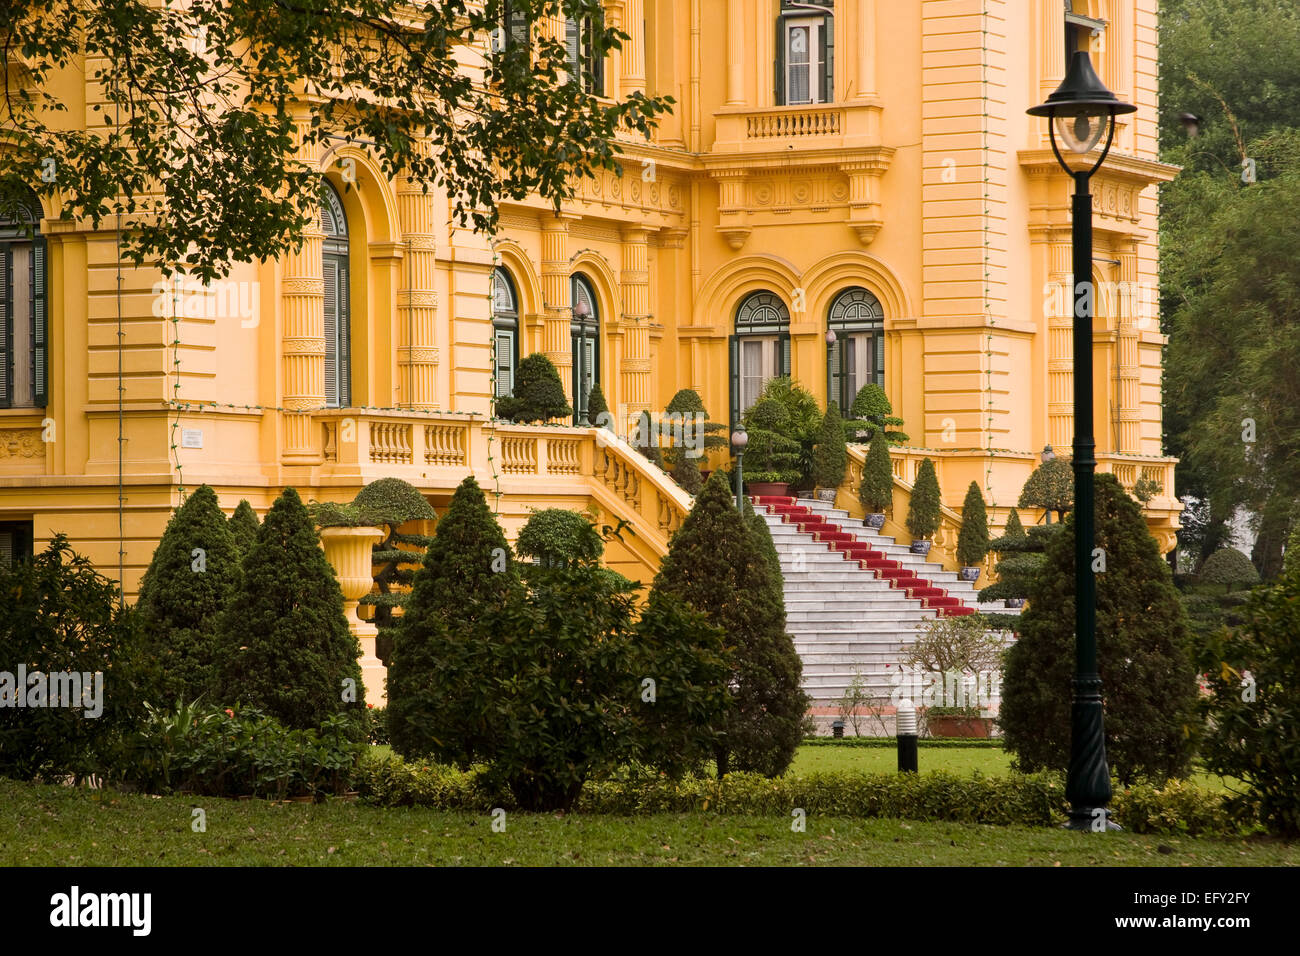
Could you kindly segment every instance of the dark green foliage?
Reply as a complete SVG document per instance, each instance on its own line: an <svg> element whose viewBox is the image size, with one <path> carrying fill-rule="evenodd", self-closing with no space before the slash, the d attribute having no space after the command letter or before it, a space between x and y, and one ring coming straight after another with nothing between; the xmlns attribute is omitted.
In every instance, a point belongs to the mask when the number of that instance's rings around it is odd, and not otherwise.
<svg viewBox="0 0 1300 956"><path fill-rule="evenodd" d="M171 518L141 581L137 606L147 646L161 673L156 703L168 705L181 700L192 701L213 691L221 645L219 634L220 619L241 579L240 554L214 490L205 484L191 494Z"/></svg>
<svg viewBox="0 0 1300 956"><path fill-rule="evenodd" d="M1074 492L1072 467L1069 461L1058 457L1052 459L1036 468L1024 485L1017 506L1024 508L1041 508L1048 512L1046 520L1051 521L1051 511L1055 510L1062 519L1065 512L1073 506Z"/></svg>
<svg viewBox="0 0 1300 956"><path fill-rule="evenodd" d="M414 758L436 752L443 760L467 765L482 733L469 719L464 704L482 691L473 682L463 660L464 648L475 642L496 639L483 620L488 613L519 597L521 585L515 560L504 535L473 476L461 481L413 580L413 589L395 633L393 656L388 675L388 724L394 751Z"/></svg>
<svg viewBox="0 0 1300 956"><path fill-rule="evenodd" d="M814 450L821 426L822 414L814 396L789 376L779 376L766 381L758 401L772 400L781 406L785 414L774 419L774 430L783 438L792 443L795 453L793 468L796 478L766 480L790 480L793 491L810 490L813 486ZM781 470L779 467L766 470Z"/></svg>
<svg viewBox="0 0 1300 956"><path fill-rule="evenodd" d="M162 794L177 791L217 797L256 796L278 799L302 796L342 795L349 787L367 745L356 737L352 720L342 715L329 716L318 729L290 729L252 707L221 708L202 704L181 704L168 711L150 707L143 725L128 739L125 759L114 769L113 778L133 784L147 793Z"/></svg>
<svg viewBox="0 0 1300 956"><path fill-rule="evenodd" d="M557 371L550 359L540 352L534 352L519 362L512 395L496 399L496 415L517 422L543 422L572 415L573 411L568 403Z"/></svg>
<svg viewBox="0 0 1300 956"><path fill-rule="evenodd" d="M287 487L266 515L254 546L244 558L242 581L220 622L224 651L221 663L219 704L238 703L257 708L291 728L319 728L331 716L348 713L360 736L362 687L358 641L350 632L343 611L343 596L307 510L295 489ZM344 702L345 681L351 679L355 697L352 702Z"/></svg>
<svg viewBox="0 0 1300 956"><path fill-rule="evenodd" d="M228 527L241 559L248 552L255 540L260 523L254 510L246 499L242 499L228 521Z"/></svg>
<svg viewBox="0 0 1300 956"><path fill-rule="evenodd" d="M883 432L877 432L871 441L865 461L858 491L859 499L867 513L886 513L892 510L893 476L888 440Z"/></svg>
<svg viewBox="0 0 1300 956"><path fill-rule="evenodd" d="M691 512L677 532L655 578L652 593L676 595L722 629L729 654L732 694L716 756L720 775L732 770L755 771L774 777L787 769L800 739L800 726L809 702L800 685L802 665L786 629L781 577L772 562L773 547L736 511L735 502L723 475L713 474L696 500Z"/></svg>
<svg viewBox="0 0 1300 956"><path fill-rule="evenodd" d="M588 419L591 425L610 429L612 424L612 418L602 389L598 381L593 385L588 394L586 407Z"/></svg>
<svg viewBox="0 0 1300 956"><path fill-rule="evenodd" d="M692 495L698 494L704 483L699 463L711 450L727 447L730 440L725 436L726 426L709 421L708 412L698 394L693 389L681 389L673 397L666 408L661 424L666 426L675 437L674 447L665 449L665 460L671 468L671 474L680 487Z"/></svg>
<svg viewBox="0 0 1300 956"><path fill-rule="evenodd" d="M661 470L666 470L664 455L658 441L658 430L655 426L653 418L648 411L643 411L639 417L630 444L652 464Z"/></svg>
<svg viewBox="0 0 1300 956"><path fill-rule="evenodd" d="M364 518L365 523L379 527L385 534L372 548L373 575L377 590L363 596L359 604L375 607L373 622L380 630L376 640L376 655L387 665L391 660L394 626L398 616L394 611L405 607L416 568L422 563L425 549L432 540L429 535L399 532L400 526L411 521L436 522L436 512L419 490L403 480L392 477L379 479L363 487L352 502L352 508Z"/></svg>
<svg viewBox="0 0 1300 956"><path fill-rule="evenodd" d="M681 415L685 421L692 421L691 416L700 416L703 422L703 434L701 442L699 434L694 436L706 454L711 450L729 447L730 443L726 425L711 421L707 409L699 395L692 389L681 389L672 397L665 410L667 415Z"/></svg>
<svg viewBox="0 0 1300 956"><path fill-rule="evenodd" d="M1032 527L1026 532L1020 524L1018 513L1013 508L1004 536L990 543L990 548L999 554L999 560L995 570L999 580L979 590L979 602L1009 599L1028 599L1037 574L1043 565L1044 555L1050 542L1063 526L1059 523Z"/></svg>
<svg viewBox="0 0 1300 956"><path fill-rule="evenodd" d="M1014 507L1010 512L1004 529L1004 533L1000 541L1004 544L1026 540L1027 536L1017 510Z"/></svg>
<svg viewBox="0 0 1300 956"><path fill-rule="evenodd" d="M516 552L521 557L535 558L540 566L551 568L598 562L604 549L604 544L599 532L585 516L577 512L560 508L549 508L534 512L521 529L516 542Z"/></svg>
<svg viewBox="0 0 1300 956"><path fill-rule="evenodd" d="M699 465L698 459L686 454L673 454L674 462L671 473L673 478L688 494L695 495L702 489L704 482Z"/></svg>
<svg viewBox="0 0 1300 956"><path fill-rule="evenodd" d="M1139 507L1110 474L1096 476L1096 544L1106 555L1106 571L1097 575L1097 648L1105 703L1106 749L1111 769L1121 782L1187 776L1194 747L1196 679L1186 651L1189 639L1186 620L1168 568L1149 533ZM1070 689L1075 663L1074 522L1070 516L1048 546L1042 570L1035 580L1016 641L1006 655L999 720L1007 749L1014 753L1019 770L1066 769L1070 743Z"/></svg>
<svg viewBox="0 0 1300 956"><path fill-rule="evenodd" d="M940 491L933 462L925 457L918 468L916 480L912 490L906 522L907 530L918 540L928 539L938 530L941 520L941 508Z"/></svg>
<svg viewBox="0 0 1300 956"><path fill-rule="evenodd" d="M1215 552L1205 561L1197 575L1199 583L1209 585L1222 585L1228 591L1247 588L1259 583L1260 577L1259 573L1249 559L1243 553L1232 547L1226 547Z"/></svg>
<svg viewBox="0 0 1300 956"><path fill-rule="evenodd" d="M771 398L761 398L745 413L744 420L748 441L745 451L745 477L747 481L796 483L801 479L798 467L800 451L799 443L787 436L793 430L788 410L779 402Z"/></svg>
<svg viewBox="0 0 1300 956"><path fill-rule="evenodd" d="M977 482L972 481L964 501L962 513L962 522L957 543L957 558L966 566L977 566L983 561L989 550L990 543L987 520L987 512L983 495Z"/></svg>
<svg viewBox="0 0 1300 956"><path fill-rule="evenodd" d="M157 671L143 650L136 610L119 606L117 584L97 573L87 559L75 553L61 534L31 560L0 565L0 647L4 648L1 669L13 677L0 680L0 775L30 780L38 776L52 783L69 774L81 781L93 774L106 772L115 760L122 734L142 719L144 702L151 693ZM41 700L50 702L56 685L64 698L62 677L52 684L48 676L73 672L92 675L90 684L82 684L83 698L75 698L75 687L67 688L76 706L16 707L18 693L26 703L35 702L33 674L48 675ZM28 682L18 686L19 667L26 668ZM98 693L93 674L103 674ZM103 713L91 717L100 705Z"/></svg>
<svg viewBox="0 0 1300 956"><path fill-rule="evenodd" d="M860 443L869 441L877 434L883 433L890 445L903 445L909 441L909 435L894 429L904 423L892 414L892 407L883 388L876 383L868 383L860 388L849 410L849 419L844 424L847 440Z"/></svg>
<svg viewBox="0 0 1300 956"><path fill-rule="evenodd" d="M837 404L831 401L823 417L814 454L814 468L813 477L817 486L824 488L837 488L844 478L848 459L843 425Z"/></svg>
<svg viewBox="0 0 1300 956"><path fill-rule="evenodd" d="M1293 839L1300 834L1300 722L1295 718L1300 711L1300 560L1300 530L1290 537L1282 574L1274 585L1254 589L1242 611L1244 622L1238 629L1219 631L1199 662L1206 673L1212 696L1205 702L1209 720L1202 751L1207 771L1244 781L1249 789L1244 801L1270 831Z"/></svg>

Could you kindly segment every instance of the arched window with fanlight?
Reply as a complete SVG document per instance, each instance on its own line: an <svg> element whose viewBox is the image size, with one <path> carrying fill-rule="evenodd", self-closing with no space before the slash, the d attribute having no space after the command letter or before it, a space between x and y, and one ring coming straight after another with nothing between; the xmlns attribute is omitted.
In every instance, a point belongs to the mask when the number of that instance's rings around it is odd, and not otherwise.
<svg viewBox="0 0 1300 956"><path fill-rule="evenodd" d="M49 357L48 284L46 240L40 233L41 207L34 193L7 215L0 215L0 407L43 408L48 404Z"/></svg>
<svg viewBox="0 0 1300 956"><path fill-rule="evenodd" d="M729 338L730 392L731 420L733 427L758 398L768 379L790 374L791 363L789 326L790 318L788 307L780 297L769 291L759 291L746 295L737 308L734 334Z"/></svg>
<svg viewBox="0 0 1300 956"><path fill-rule="evenodd" d="M571 325L572 353L572 380L574 415L575 424L588 424L587 406L590 390L600 380L599 355L599 333L600 325L597 300L592 285L585 275L578 273L571 277L572 320Z"/></svg>
<svg viewBox="0 0 1300 956"><path fill-rule="evenodd" d="M326 181L321 211L321 228L325 235L322 250L324 286L325 383L326 407L349 407L351 403L351 337L348 227L342 201L332 184Z"/></svg>
<svg viewBox="0 0 1300 956"><path fill-rule="evenodd" d="M835 342L829 345L827 394L829 400L837 402L842 412L847 412L860 389L869 382L884 386L884 352L883 311L878 298L865 288L854 287L843 290L833 299L828 316L828 326L835 334Z"/></svg>
<svg viewBox="0 0 1300 956"><path fill-rule="evenodd" d="M518 301L514 284L507 270L498 266L492 273L492 315L494 343L495 399L511 396L518 362L519 323L518 318Z"/></svg>

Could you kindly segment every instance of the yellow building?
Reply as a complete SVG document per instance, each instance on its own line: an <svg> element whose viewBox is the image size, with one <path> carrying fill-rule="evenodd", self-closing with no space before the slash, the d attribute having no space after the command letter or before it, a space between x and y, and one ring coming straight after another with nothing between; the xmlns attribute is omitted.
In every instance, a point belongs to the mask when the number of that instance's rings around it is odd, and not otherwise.
<svg viewBox="0 0 1300 956"><path fill-rule="evenodd" d="M921 457L934 458L947 507L958 509L970 480L978 481L1000 526L1045 444L1068 455L1071 433L1069 181L1053 160L1044 123L1024 114L1061 82L1068 49L1089 48L1103 82L1140 110L1120 120L1111 157L1093 180L1098 302L1094 340L1098 459L1128 486L1144 475L1162 484L1147 513L1164 551L1174 546L1173 460L1161 456L1161 334L1155 319L1158 184L1176 171L1156 161L1157 0L607 0L607 17L632 37L595 72L608 97L644 90L677 98L652 142L626 142L622 174L588 179L558 215L543 201L504 204L496 238L450 226L447 196L385 177L363 147L343 145L311 157L334 190L302 252L265 265L242 265L208 289L166 286L155 271L122 263L113 231L56 219L54 206L32 204L38 239L0 225L5 282L4 380L0 414L0 546L25 551L61 532L132 594L182 490L209 482L228 509L245 497L262 513L285 485L307 498L349 500L363 483L388 474L411 480L440 507L467 472L479 477L512 536L531 506L595 507L606 517L629 519L634 533L610 552L611 565L648 581L690 499L624 444L586 426L523 427L490 421L494 394L505 394L520 356L542 351L556 364L581 416L589 384L599 381L622 426L687 386L699 391L715 420L734 418L769 377L787 371L818 396L847 403L862 383L882 382L915 447L897 452L896 521ZM97 93L84 73L61 76L72 116L87 115ZM951 566L956 514L948 511L935 555ZM857 449L840 500L849 503L862 452Z"/></svg>

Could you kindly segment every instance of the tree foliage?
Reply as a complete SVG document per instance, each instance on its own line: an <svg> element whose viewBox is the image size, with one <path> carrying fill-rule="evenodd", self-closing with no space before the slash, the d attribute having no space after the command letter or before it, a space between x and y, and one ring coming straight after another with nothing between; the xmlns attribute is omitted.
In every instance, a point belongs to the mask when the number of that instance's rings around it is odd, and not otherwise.
<svg viewBox="0 0 1300 956"><path fill-rule="evenodd" d="M137 603L146 645L160 669L159 699L155 703L168 705L212 695L221 651L220 620L242 578L239 552L213 489L204 484L188 496L169 521L141 581Z"/></svg>
<svg viewBox="0 0 1300 956"><path fill-rule="evenodd" d="M926 457L920 464L912 491L906 522L907 530L918 540L928 539L937 532L942 518L940 491L936 473L932 460Z"/></svg>
<svg viewBox="0 0 1300 956"><path fill-rule="evenodd" d="M0 16L0 71L5 83L3 124L18 147L0 152L0 213L12 213L24 182L59 202L62 217L96 226L120 213L124 253L134 262L178 263L206 280L226 273L231 262L279 259L301 242L304 228L315 218L321 180L316 163L306 157L349 144L368 153L385 179L404 176L447 191L455 220L491 232L502 200L539 195L556 206L598 169L619 169L617 132L647 136L672 99L635 93L604 100L585 74L581 82L564 82L565 35L532 29L529 51L505 24L506 0L406 5L387 0L326 0L307 9L265 0L237 3L156 4L137 0L9 0ZM509 0L510 11L535 25L566 17L603 23L598 0ZM66 73L80 91L81 63L98 88L89 94L88 131L65 116L85 109L80 99L59 100L55 80ZM583 33L594 59L619 46L626 35L608 27Z"/></svg>
<svg viewBox="0 0 1300 956"><path fill-rule="evenodd" d="M751 470L746 471L746 479L753 482L783 482L794 484L802 478L799 470L800 446L798 441L788 436L795 431L788 409L774 398L760 397L743 416L748 442L744 452Z"/></svg>
<svg viewBox="0 0 1300 956"><path fill-rule="evenodd" d="M957 544L957 557L965 566L977 566L983 561L988 552L990 543L987 520L987 511L982 493L977 482L972 481L967 491L962 510L962 521Z"/></svg>
<svg viewBox="0 0 1300 956"><path fill-rule="evenodd" d="M843 423L836 403L830 402L822 419L814 454L814 466L813 475L816 485L823 488L837 488L844 478L848 460Z"/></svg>
<svg viewBox="0 0 1300 956"><path fill-rule="evenodd" d="M893 476L888 437L882 432L877 432L872 438L865 460L858 492L859 498L867 513L885 513L892 510Z"/></svg>
<svg viewBox="0 0 1300 956"><path fill-rule="evenodd" d="M516 542L516 551L520 557L532 557L543 567L565 567L598 562L604 550L604 543L599 532L585 516L575 511L561 508L549 508L535 511L521 529Z"/></svg>
<svg viewBox="0 0 1300 956"><path fill-rule="evenodd" d="M1098 669L1103 683L1107 756L1112 770L1124 784L1146 776L1158 780L1186 777L1196 742L1196 677L1187 653L1187 623L1169 571L1137 505L1110 474L1096 478L1095 543L1106 555L1106 571L1097 575L1096 622ZM999 718L1007 746L1021 771L1066 770L1070 747L1070 689L1075 665L1074 514L1052 535L1041 570L1032 583L1029 606L1022 616L1018 641L1007 651Z"/></svg>
<svg viewBox="0 0 1300 956"><path fill-rule="evenodd" d="M256 513L246 499L241 499L227 523L233 540L241 558L251 547L255 541L260 523Z"/></svg>
<svg viewBox="0 0 1300 956"><path fill-rule="evenodd" d="M526 356L519 364L512 394L498 399L496 403L497 416L517 422L543 422L572 415L573 411L566 398L558 372L548 357L539 351Z"/></svg>
<svg viewBox="0 0 1300 956"><path fill-rule="evenodd" d="M844 426L847 440L855 442L869 441L877 434L883 433L890 445L904 445L910 440L907 434L895 429L903 424L902 419L894 416L892 407L883 388L875 383L867 383L860 388L849 410L849 420L845 421Z"/></svg>
<svg viewBox="0 0 1300 956"><path fill-rule="evenodd" d="M1074 483L1072 466L1067 460L1057 457L1039 465L1031 474L1022 489L1018 502L1019 508L1041 508L1047 512L1047 521L1051 521L1051 512L1055 510L1062 519L1066 511L1072 508L1074 499Z"/></svg>

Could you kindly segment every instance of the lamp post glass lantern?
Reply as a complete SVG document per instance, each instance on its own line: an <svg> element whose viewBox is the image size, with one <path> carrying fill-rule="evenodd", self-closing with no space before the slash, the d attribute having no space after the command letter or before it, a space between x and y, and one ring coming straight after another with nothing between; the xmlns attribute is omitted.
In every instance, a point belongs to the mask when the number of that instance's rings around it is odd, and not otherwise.
<svg viewBox="0 0 1300 956"><path fill-rule="evenodd" d="M1072 208L1073 361L1074 440L1072 465L1075 479L1075 548L1076 662L1071 711L1071 747L1065 794L1071 805L1069 829L1099 831L1118 828L1108 820L1106 807L1112 795L1105 752L1101 686L1097 665L1096 622L1096 583L1092 568L1095 539L1094 490L1095 456L1092 354L1093 323L1092 264L1092 203L1088 181L1105 160L1113 141L1116 115L1132 113L1137 107L1119 100L1097 77L1086 50L1073 53L1065 79L1047 101L1026 111L1031 116L1047 117L1051 147L1062 169L1075 181ZM1104 139L1104 145L1094 163L1079 162ZM1062 154L1058 137L1078 167L1073 166Z"/></svg>
<svg viewBox="0 0 1300 956"><path fill-rule="evenodd" d="M748 439L747 433L743 425L738 425L731 435L731 443L735 451L737 465L736 470L736 507L743 517L743 455Z"/></svg>

